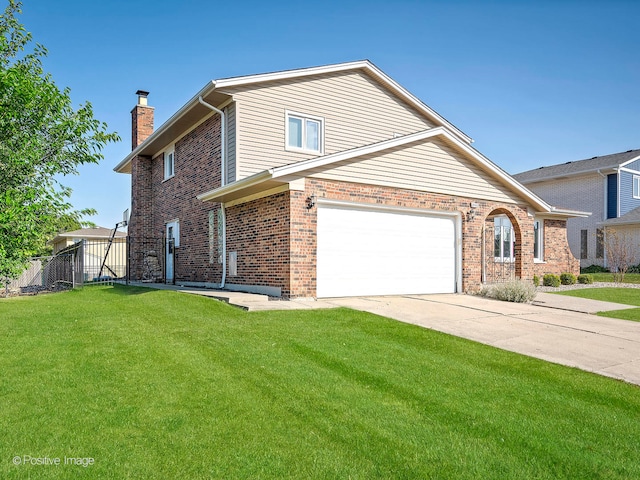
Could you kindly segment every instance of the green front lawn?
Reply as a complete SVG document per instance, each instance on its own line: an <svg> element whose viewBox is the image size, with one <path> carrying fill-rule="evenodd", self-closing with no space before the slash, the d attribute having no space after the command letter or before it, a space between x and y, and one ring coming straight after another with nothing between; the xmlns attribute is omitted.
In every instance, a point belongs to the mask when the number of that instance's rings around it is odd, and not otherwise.
<svg viewBox="0 0 640 480"><path fill-rule="evenodd" d="M0 301L0 478L216 478L404 478L477 479L640 478L640 460L637 444L640 434L640 391L637 386L537 360L366 313L344 309L246 313L211 299L173 292L116 286L87 288L60 294ZM79 457L95 459L93 465L13 465L28 459Z"/></svg>
<svg viewBox="0 0 640 480"><path fill-rule="evenodd" d="M591 274L596 282L614 282L613 273L593 273ZM636 274L628 273L624 277L624 283L639 284L640 282L640 274L634 273Z"/></svg>
<svg viewBox="0 0 640 480"><path fill-rule="evenodd" d="M628 305L640 306L640 289L634 288L591 288L553 292L557 294L617 303ZM605 312L599 312L597 315L628 320L640 321L640 308L634 308L636 309L617 310Z"/></svg>

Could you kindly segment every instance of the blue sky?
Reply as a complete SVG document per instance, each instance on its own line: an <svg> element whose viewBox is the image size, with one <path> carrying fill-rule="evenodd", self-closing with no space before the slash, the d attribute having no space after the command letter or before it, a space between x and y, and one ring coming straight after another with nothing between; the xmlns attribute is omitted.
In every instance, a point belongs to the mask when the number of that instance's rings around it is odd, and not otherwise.
<svg viewBox="0 0 640 480"><path fill-rule="evenodd" d="M118 221L130 202L130 177L111 170L130 150L130 114L139 88L150 91L149 104L155 107L155 122L158 127L211 79L365 59L373 63L475 140L474 147L511 174L541 166L640 148L640 36L637 29L640 1L402 1L348 1L300 2L119 0L54 2L50 0L25 0L20 22L50 51L44 65L60 87L70 87L74 103L91 102L96 116L120 134L122 142L107 146L102 164L82 166L79 175L62 179L74 191L72 201L76 209L94 207L100 213L91 220L109 228Z"/></svg>

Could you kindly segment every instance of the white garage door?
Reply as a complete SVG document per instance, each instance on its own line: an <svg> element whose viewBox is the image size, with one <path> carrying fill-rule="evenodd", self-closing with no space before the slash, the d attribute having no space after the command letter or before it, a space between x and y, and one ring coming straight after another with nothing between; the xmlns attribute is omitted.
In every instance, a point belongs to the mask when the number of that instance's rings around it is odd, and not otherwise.
<svg viewBox="0 0 640 480"><path fill-rule="evenodd" d="M325 204L318 205L317 228L317 297L324 297L434 293L453 293L456 289L456 217L429 215L420 213L351 206Z"/></svg>

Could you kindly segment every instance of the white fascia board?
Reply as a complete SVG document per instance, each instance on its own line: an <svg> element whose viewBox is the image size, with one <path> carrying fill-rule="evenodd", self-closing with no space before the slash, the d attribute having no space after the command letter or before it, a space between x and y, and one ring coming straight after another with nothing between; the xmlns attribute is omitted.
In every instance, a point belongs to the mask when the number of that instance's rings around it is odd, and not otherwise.
<svg viewBox="0 0 640 480"><path fill-rule="evenodd" d="M143 148L145 148L148 143L153 142L156 138L177 121L197 103L200 96L203 96L216 88L216 83L212 80L207 83L199 92L186 103L173 115L158 128L154 130L152 134L139 145L122 160L113 170L119 172L136 157Z"/></svg>
<svg viewBox="0 0 640 480"><path fill-rule="evenodd" d="M568 209L563 209L555 207L551 207L551 211L547 214L550 215L560 216L567 217L581 217L585 218L591 216L592 212L581 211Z"/></svg>
<svg viewBox="0 0 640 480"><path fill-rule="evenodd" d="M620 164L619 167L621 169L627 165L636 161L639 159L640 159L640 155L638 156L633 158Z"/></svg>
<svg viewBox="0 0 640 480"><path fill-rule="evenodd" d="M640 175L640 171L638 170L631 169L629 168L621 167L617 170L620 171L622 171L636 175Z"/></svg>
<svg viewBox="0 0 640 480"><path fill-rule="evenodd" d="M218 88L234 86L239 86L256 83L281 80L328 73L333 73L343 71L370 67L371 63L366 60L357 61L314 67L251 75L221 79L215 81Z"/></svg>
<svg viewBox="0 0 640 480"><path fill-rule="evenodd" d="M269 169L255 174L240 180L206 192L196 196L197 199L203 201L207 201L212 198L227 194L232 193L238 190L262 183L273 178L273 170Z"/></svg>

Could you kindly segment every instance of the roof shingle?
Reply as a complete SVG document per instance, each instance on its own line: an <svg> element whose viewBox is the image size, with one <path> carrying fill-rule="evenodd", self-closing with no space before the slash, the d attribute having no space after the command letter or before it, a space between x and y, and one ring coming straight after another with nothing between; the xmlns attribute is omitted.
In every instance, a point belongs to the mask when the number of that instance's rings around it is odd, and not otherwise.
<svg viewBox="0 0 640 480"><path fill-rule="evenodd" d="M582 173L591 172L617 167L622 164L636 158L640 158L640 149L636 149L618 153L581 160L568 162L535 169L523 172L513 175L515 179L524 184L561 177L570 176Z"/></svg>

